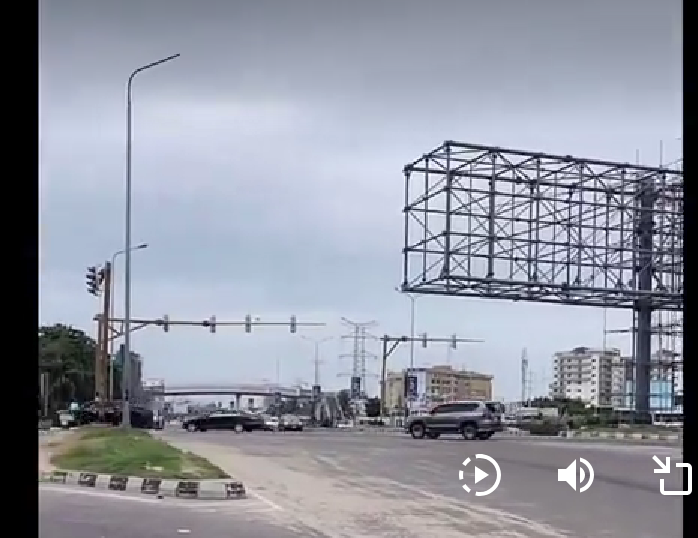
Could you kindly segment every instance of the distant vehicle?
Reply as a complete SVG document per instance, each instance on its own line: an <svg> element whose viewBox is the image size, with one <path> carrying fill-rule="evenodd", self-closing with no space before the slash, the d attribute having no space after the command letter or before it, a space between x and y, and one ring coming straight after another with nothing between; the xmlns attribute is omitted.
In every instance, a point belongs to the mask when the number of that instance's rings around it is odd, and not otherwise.
<svg viewBox="0 0 698 538"><path fill-rule="evenodd" d="M405 425L406 432L411 434L414 439L421 439L425 437L436 439L442 434L460 434L467 440L479 439L484 440L489 439L501 425L497 427L497 422L485 403L481 401L462 401L458 402L451 402L438 405L431 410L428 415L412 417L408 419Z"/></svg>
<svg viewBox="0 0 698 538"><path fill-rule="evenodd" d="M490 412L493 416L493 422L494 420L493 428L495 432L500 432L504 430L504 423L505 409L504 405L500 402L494 401L485 401L485 405Z"/></svg>
<svg viewBox="0 0 698 538"><path fill-rule="evenodd" d="M68 428L77 426L78 424L77 418L75 416L71 411L65 410L61 410L56 413L57 422L60 427L64 428Z"/></svg>
<svg viewBox="0 0 698 538"><path fill-rule="evenodd" d="M163 429L165 424L165 420L163 415L159 412L157 411L153 411L153 428L156 429Z"/></svg>
<svg viewBox="0 0 698 538"><path fill-rule="evenodd" d="M267 415L263 415L264 425L263 429L266 431L278 431L280 428L280 421L278 417Z"/></svg>
<svg viewBox="0 0 698 538"><path fill-rule="evenodd" d="M192 432L199 431L204 432L208 430L232 430L238 433L264 429L265 423L261 416L242 413L216 413L214 414L197 416L186 419L182 424L183 429Z"/></svg>
<svg viewBox="0 0 698 538"><path fill-rule="evenodd" d="M284 415L279 422L279 430L284 431L303 431L303 424L300 419L296 416L292 415Z"/></svg>

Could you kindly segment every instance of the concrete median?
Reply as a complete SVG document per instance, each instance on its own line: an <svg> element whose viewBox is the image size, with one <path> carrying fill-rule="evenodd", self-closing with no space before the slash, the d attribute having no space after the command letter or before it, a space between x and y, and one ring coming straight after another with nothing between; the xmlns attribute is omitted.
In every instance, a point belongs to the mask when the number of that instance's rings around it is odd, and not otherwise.
<svg viewBox="0 0 698 538"><path fill-rule="evenodd" d="M159 498L168 497L207 500L228 500L244 498L246 494L244 486L240 481L226 479L206 480L173 480L102 474L75 471L53 470L39 472L39 482L76 486L100 490L151 495Z"/></svg>

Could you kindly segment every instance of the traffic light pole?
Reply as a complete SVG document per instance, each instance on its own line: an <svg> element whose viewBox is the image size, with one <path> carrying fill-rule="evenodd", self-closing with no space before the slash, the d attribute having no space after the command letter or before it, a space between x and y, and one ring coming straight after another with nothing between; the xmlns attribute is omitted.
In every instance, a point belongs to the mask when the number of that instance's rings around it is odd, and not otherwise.
<svg viewBox="0 0 698 538"><path fill-rule="evenodd" d="M97 325L97 334L95 352L95 368L94 372L95 376L95 400L99 400L100 396L99 392L101 383L100 375L101 371L100 367L101 359L104 347L103 336L104 335L103 326L105 324L104 319L101 315L96 317Z"/></svg>
<svg viewBox="0 0 698 538"><path fill-rule="evenodd" d="M109 384L109 329L110 325L107 321L100 324L101 336L101 342L98 367L96 370L96 397L103 401L110 397L108 388ZM111 310L111 293L112 267L110 262L106 262L103 269L103 320L107 320Z"/></svg>
<svg viewBox="0 0 698 538"><path fill-rule="evenodd" d="M448 338L430 338L425 333L419 337L397 336L384 335L381 339L383 345L381 371L381 417L386 407L386 398L387 388L386 384L387 366L387 360L392 353L396 350L400 343L409 342L413 345L417 341L421 341L424 348L429 343L448 343L455 348L458 343L473 343L482 342L484 340L459 338L455 335ZM405 385L404 390L405 395L408 396L407 386L408 376L406 371L405 378L403 381ZM405 417L409 417L409 407L405 401L404 409ZM412 362L410 369L411 370L415 367Z"/></svg>

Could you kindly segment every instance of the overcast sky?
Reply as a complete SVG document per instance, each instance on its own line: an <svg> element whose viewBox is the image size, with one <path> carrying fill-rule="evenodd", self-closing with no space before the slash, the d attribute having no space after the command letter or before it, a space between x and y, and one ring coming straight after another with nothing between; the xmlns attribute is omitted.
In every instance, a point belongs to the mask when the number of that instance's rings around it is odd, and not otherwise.
<svg viewBox="0 0 698 538"><path fill-rule="evenodd" d="M41 1L40 58L41 323L69 322L93 334L98 301L85 291L85 268L109 258L124 245L125 83L132 69L177 52L182 57L138 76L134 86L133 239L151 246L133 254L133 316L179 319L241 319L248 313L268 321L285 321L293 313L302 321L327 322L327 327L299 331L311 338L345 334L339 318L377 322L374 335L409 332L409 300L392 290L401 279L403 166L447 139L623 161L658 162L659 140L664 140L665 160L679 156L682 121L682 17L680 1L439 1L145 1ZM495 396L515 399L520 393L520 355L526 346L538 392L549 380L551 355L558 350L602 344L602 312L594 309L422 296L417 301L417 332L484 339L447 354L445 344L416 349L418 365L451 362L495 375ZM201 328L173 328L168 334L152 327L135 333L132 346L145 357L145 374L172 382L275 381L278 358L281 382L312 381L312 345L283 329L221 329L214 335ZM351 361L337 357L352 347L338 338L323 345L322 384L331 388L348 388ZM123 258L117 265L117 313L123 313ZM609 311L609 328L628 325L627 314ZM391 358L393 368L405 366L409 357L407 345ZM629 350L626 340L613 336L608 343ZM367 366L378 374L378 360Z"/></svg>

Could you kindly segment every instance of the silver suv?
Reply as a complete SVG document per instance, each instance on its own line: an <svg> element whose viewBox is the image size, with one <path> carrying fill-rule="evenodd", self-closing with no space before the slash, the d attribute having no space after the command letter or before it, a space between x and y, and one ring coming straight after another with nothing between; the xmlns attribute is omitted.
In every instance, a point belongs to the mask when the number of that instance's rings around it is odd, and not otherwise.
<svg viewBox="0 0 698 538"><path fill-rule="evenodd" d="M459 401L440 404L433 408L428 415L411 417L407 422L405 428L415 439L421 439L425 437L436 439L442 434L461 434L466 440L483 439L489 439L496 430L496 426L493 415L483 401Z"/></svg>

